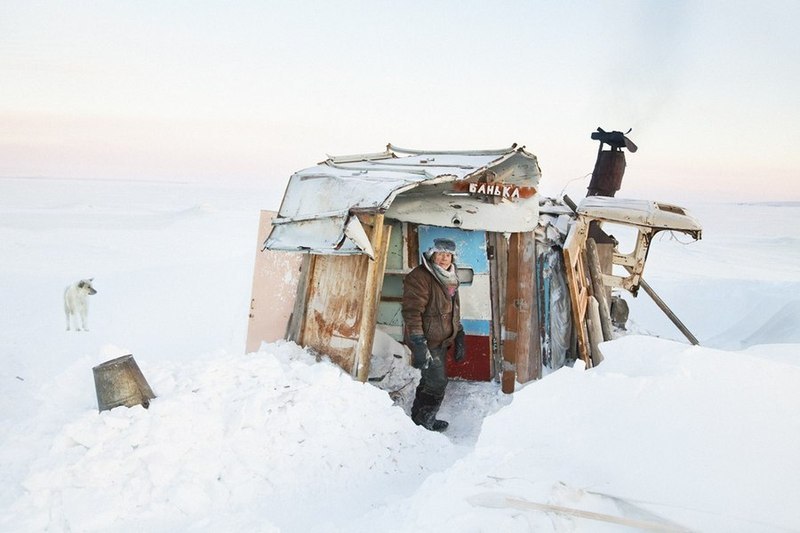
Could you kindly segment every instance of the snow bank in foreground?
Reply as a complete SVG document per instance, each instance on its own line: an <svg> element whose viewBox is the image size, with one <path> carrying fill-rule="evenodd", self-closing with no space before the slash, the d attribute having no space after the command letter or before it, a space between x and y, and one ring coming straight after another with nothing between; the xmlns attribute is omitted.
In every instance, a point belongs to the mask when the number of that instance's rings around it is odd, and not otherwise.
<svg viewBox="0 0 800 533"><path fill-rule="evenodd" d="M377 505L412 491L429 472L443 469L453 461L454 447L446 437L415 427L401 408L394 407L386 392L357 382L329 363L318 363L306 352L291 343L270 344L254 355L222 356L177 367L141 366L158 397L146 411L143 407L119 408L98 414L96 409L85 409L60 428L52 430L45 418L29 422L29 428L53 442L46 455L35 460L23 482L24 492L0 521L0 529L17 531L54 530L128 530L173 531L195 526L205 530L300 531L325 525L327 516L341 521L349 518L348 508L363 509L364 501ZM13 460L6 449L4 460ZM67 375L64 382L76 382Z"/></svg>
<svg viewBox="0 0 800 533"><path fill-rule="evenodd" d="M619 530L605 522L530 509L531 503L561 506L663 525L677 525L703 531L745 532L796 529L800 522L798 473L800 469L800 417L797 413L797 392L800 388L800 367L738 353L712 350L646 337L629 336L603 345L606 361L590 372L566 367L517 392L512 404L486 419L474 453L441 474L433 475L412 498L368 515L359 524L359 531L369 531L374 523L393 524L388 531L512 531Z"/></svg>
<svg viewBox="0 0 800 533"><path fill-rule="evenodd" d="M0 531L170 531L192 529L204 531L453 531L617 531L620 526L573 515L577 512L593 512L643 527L656 525L715 532L795 530L799 524L800 418L796 410L800 378L800 345L755 346L746 352L726 352L642 336L627 336L603 345L606 361L590 371L566 367L501 399L489 384L451 383L448 409L456 436L467 419L484 417L468 400L474 395L499 411L485 418L473 450L458 445L460 439L421 430L379 388L355 382L337 367L315 359L292 343L266 344L259 353L237 356L222 353L189 363L139 364L158 396L148 410L119 408L98 414L89 393L88 358L79 360L46 389L50 395L31 419L14 427L20 438L7 440L0 452L0 464L20 463L26 470L7 474L23 481L0 515Z"/></svg>

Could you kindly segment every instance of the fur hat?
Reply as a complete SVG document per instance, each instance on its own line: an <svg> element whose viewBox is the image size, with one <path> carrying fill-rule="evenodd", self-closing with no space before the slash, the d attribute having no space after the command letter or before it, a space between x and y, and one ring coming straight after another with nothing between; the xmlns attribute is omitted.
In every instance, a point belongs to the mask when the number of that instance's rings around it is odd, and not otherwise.
<svg viewBox="0 0 800 533"><path fill-rule="evenodd" d="M425 253L426 258L429 259L437 252L442 252L449 253L455 256L456 252L456 245L454 241L450 239L442 238L434 239L433 245Z"/></svg>

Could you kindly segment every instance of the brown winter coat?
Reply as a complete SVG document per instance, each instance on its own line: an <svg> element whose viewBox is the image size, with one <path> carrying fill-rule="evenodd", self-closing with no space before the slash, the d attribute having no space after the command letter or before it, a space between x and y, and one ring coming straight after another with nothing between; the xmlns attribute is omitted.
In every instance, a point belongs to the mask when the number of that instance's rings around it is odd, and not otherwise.
<svg viewBox="0 0 800 533"><path fill-rule="evenodd" d="M455 296L451 298L442 284L424 262L405 276L402 309L405 342L409 344L411 335L423 335L428 343L429 348L448 347L452 344L457 333L461 328L459 295L457 290Z"/></svg>

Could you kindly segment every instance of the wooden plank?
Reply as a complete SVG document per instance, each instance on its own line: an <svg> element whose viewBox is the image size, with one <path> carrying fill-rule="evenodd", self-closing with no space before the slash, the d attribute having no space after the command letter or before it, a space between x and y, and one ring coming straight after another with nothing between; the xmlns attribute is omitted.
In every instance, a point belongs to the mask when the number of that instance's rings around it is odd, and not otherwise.
<svg viewBox="0 0 800 533"><path fill-rule="evenodd" d="M590 361L592 362L591 366L594 366L594 361L592 345L591 330L592 325L591 320L591 313L593 294L593 288L590 273L589 275L588 255L585 240L583 246L580 252L580 267L578 271L580 274L579 282L586 292L586 305L584 311L584 315L583 328L585 332L588 345L588 350Z"/></svg>
<svg viewBox="0 0 800 533"><path fill-rule="evenodd" d="M601 272L605 275L609 276L612 275L613 265L614 245L610 244L596 243L596 247L601 268ZM605 294L606 300L610 305L612 294L612 287L608 285L605 285Z"/></svg>
<svg viewBox="0 0 800 533"><path fill-rule="evenodd" d="M408 269L411 270L420 264L419 259L420 250L419 249L419 244L418 225L413 223L407 223L406 250L407 257L406 255Z"/></svg>
<svg viewBox="0 0 800 533"><path fill-rule="evenodd" d="M523 511L532 510L597 521L624 526L637 530L657 531L679 533L687 533L691 530L677 524L660 519L660 521L645 520L634 518L622 517L575 508L539 503L499 493L487 493L474 494L466 498L471 505L497 509L515 509ZM598 528L587 527L579 528L585 524L578 524L574 527L578 530L590 530Z"/></svg>
<svg viewBox="0 0 800 533"><path fill-rule="evenodd" d="M522 384L541 377L541 354L538 331L538 310L536 294L535 271L535 240L531 232L516 234L516 249L513 258L509 257L509 262L516 262L517 283L515 288L516 298L512 303L516 311L516 325L515 323L516 342L514 358L516 367L516 380ZM509 278L509 288L512 282Z"/></svg>
<svg viewBox="0 0 800 533"><path fill-rule="evenodd" d="M517 375L517 361L520 350L525 348L527 344L525 335L519 335L520 329L521 315L525 312L522 308L524 304L520 291L521 278L520 267L521 245L519 233L512 233L508 245L508 262L506 282L506 291L504 320L504 334L502 350L503 356L502 389L505 394L514 392Z"/></svg>
<svg viewBox="0 0 800 533"><path fill-rule="evenodd" d="M518 289L520 280L519 265L519 234L515 233L510 236L508 247L508 261L506 283L506 296L505 301L503 347L503 368L502 389L504 393L512 393L515 387L514 383L517 377L517 370L516 363L519 346L518 332L520 319L519 298Z"/></svg>
<svg viewBox="0 0 800 533"><path fill-rule="evenodd" d="M525 233L526 243L526 254L530 253L529 265L526 267L531 281L530 316L528 321L529 331L528 367L531 371L530 376L530 380L534 380L541 379L543 375L543 355L540 316L539 281L537 273L537 260L538 256L535 236L534 232Z"/></svg>
<svg viewBox="0 0 800 533"><path fill-rule="evenodd" d="M588 304L589 292L586 285L586 276L584 270L584 260L582 256L584 252L585 232L585 227L575 223L571 228L566 240L563 251L571 304L573 323L576 332L579 355L584 362L587 369L591 367L590 351L587 333L585 327L585 318Z"/></svg>
<svg viewBox="0 0 800 533"><path fill-rule="evenodd" d="M359 342L356 351L356 361L355 370L358 380L364 383L368 380L375 332L376 318L376 313L379 302L391 231L391 226L384 226L384 215L379 214L374 217L370 241L374 251L375 260L369 262L365 287L362 300L363 304L360 320Z"/></svg>
<svg viewBox="0 0 800 533"><path fill-rule="evenodd" d="M592 283L592 294L596 299L598 304L599 322L598 326L602 329L602 336L604 340L612 340L612 328L610 314L610 303L606 296L606 291L596 243L594 239L588 238L586 242L586 255L588 262L590 278Z"/></svg>
<svg viewBox="0 0 800 533"><path fill-rule="evenodd" d="M286 339L301 345L303 344L303 332L305 327L306 309L308 301L310 288L310 282L313 272L315 260L316 256L311 254L303 254L300 269L300 279L297 288L295 301L291 316L287 328Z"/></svg>
<svg viewBox="0 0 800 533"><path fill-rule="evenodd" d="M599 348L599 344L604 341L602 328L600 324L601 319L599 309L599 304L597 300L594 296L590 296L589 301L587 327L591 350L592 366L597 366L604 358Z"/></svg>
<svg viewBox="0 0 800 533"><path fill-rule="evenodd" d="M290 321L296 301L296 294L301 275L300 268L302 260L302 254L262 250L262 246L271 229L271 222L276 213L271 211L261 211L259 221L256 252L254 260L254 269L246 344L245 348L247 353L257 351L263 342L272 342L286 338L288 325Z"/></svg>

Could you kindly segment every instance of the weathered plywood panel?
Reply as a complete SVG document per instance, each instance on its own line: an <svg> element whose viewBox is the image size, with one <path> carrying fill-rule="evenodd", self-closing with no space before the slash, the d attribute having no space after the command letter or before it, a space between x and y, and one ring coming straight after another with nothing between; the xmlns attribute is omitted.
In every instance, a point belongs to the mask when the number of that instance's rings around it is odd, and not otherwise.
<svg viewBox="0 0 800 533"><path fill-rule="evenodd" d="M258 350L262 342L273 342L285 338L288 323L291 316L300 276L301 254L265 250L260 251L271 228L271 220L277 213L270 211L261 211L258 234L246 345L246 352L250 353Z"/></svg>

